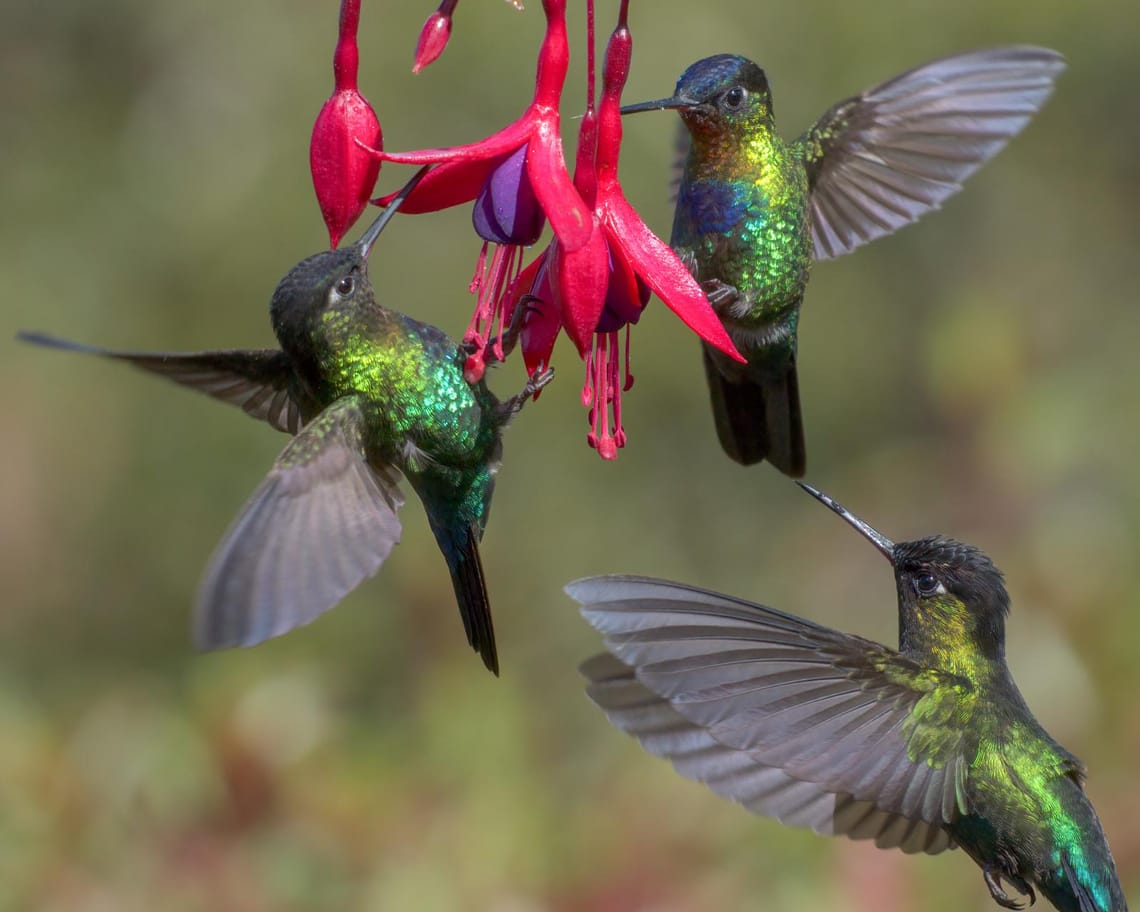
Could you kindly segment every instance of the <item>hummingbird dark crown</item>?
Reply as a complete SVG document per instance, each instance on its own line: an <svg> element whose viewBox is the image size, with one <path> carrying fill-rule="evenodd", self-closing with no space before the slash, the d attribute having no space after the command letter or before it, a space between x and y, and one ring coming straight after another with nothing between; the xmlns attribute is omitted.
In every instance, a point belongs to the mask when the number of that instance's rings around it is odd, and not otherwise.
<svg viewBox="0 0 1140 912"><path fill-rule="evenodd" d="M708 101L733 84L738 84L751 91L768 94L769 88L765 72L757 64L739 55L721 54L702 59L688 67L679 78L676 88L678 96L683 95L696 100Z"/></svg>
<svg viewBox="0 0 1140 912"><path fill-rule="evenodd" d="M758 117L770 118L772 110L768 81L765 72L753 62L741 56L725 54L706 58L690 66L681 76L676 85L674 97L689 103L679 109L682 117L691 128L696 123L734 124L747 122Z"/></svg>
<svg viewBox="0 0 1140 912"><path fill-rule="evenodd" d="M1004 655L1005 619L1009 614L1010 602L1002 574L987 555L976 547L937 535L914 541L897 544L894 548L893 557L901 611L905 619L901 638L909 645L920 638L917 628L928 627L920 618L929 612L926 606L938 603L941 607L940 616L961 615L976 647L989 659Z"/></svg>
<svg viewBox="0 0 1140 912"><path fill-rule="evenodd" d="M935 576L947 590L969 604L983 605L1003 616L1008 615L1010 602L1002 573L985 553L973 546L940 536L933 536L914 541L895 545L896 569L900 574L919 575L925 572Z"/></svg>
<svg viewBox="0 0 1140 912"><path fill-rule="evenodd" d="M371 288L367 274L366 261L356 245L314 254L299 263L277 284L270 305L271 322L283 349L295 356L311 349L316 318L330 308L335 308L370 297Z"/></svg>

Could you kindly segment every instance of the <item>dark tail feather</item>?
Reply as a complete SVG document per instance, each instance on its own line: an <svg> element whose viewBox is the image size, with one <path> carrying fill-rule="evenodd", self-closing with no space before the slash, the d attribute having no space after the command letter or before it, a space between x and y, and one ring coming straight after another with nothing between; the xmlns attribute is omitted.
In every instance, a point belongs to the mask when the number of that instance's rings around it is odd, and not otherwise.
<svg viewBox="0 0 1140 912"><path fill-rule="evenodd" d="M734 460L744 465L751 465L766 459L782 472L792 477L802 477L807 466L795 358L791 358L782 372L765 373L758 381L741 375L739 379L728 379L722 374L705 345L704 362L718 437L725 452Z"/></svg>
<svg viewBox="0 0 1140 912"><path fill-rule="evenodd" d="M498 677L499 665L491 612L478 546L478 530L469 526L457 534L448 536L450 547L443 547L468 641L474 650L479 654L488 670Z"/></svg>
<svg viewBox="0 0 1140 912"><path fill-rule="evenodd" d="M1127 912L1127 904L1116 873L1114 864L1105 844L1105 849L1110 863L1095 873L1100 877L1093 876L1093 872L1086 869L1082 874L1075 870L1067 857L1062 857L1062 869L1067 881L1067 890L1046 889L1043 883L1043 891L1053 904L1060 908L1072 907L1074 897L1080 912ZM1093 884L1100 887L1099 898Z"/></svg>

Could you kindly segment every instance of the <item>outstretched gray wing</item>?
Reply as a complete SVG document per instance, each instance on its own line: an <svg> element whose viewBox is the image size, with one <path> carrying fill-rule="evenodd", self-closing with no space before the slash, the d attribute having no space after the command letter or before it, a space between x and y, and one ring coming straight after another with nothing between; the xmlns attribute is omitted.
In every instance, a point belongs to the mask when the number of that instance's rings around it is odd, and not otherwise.
<svg viewBox="0 0 1140 912"><path fill-rule="evenodd" d="M980 50L936 61L907 72L833 107L796 141L809 175L811 226L816 260L839 256L914 221L960 190L963 182L1020 131L1047 100L1065 64L1060 53L1027 45Z"/></svg>
<svg viewBox="0 0 1140 912"><path fill-rule="evenodd" d="M366 460L363 447L362 417L356 396L343 397L321 413L290 442L225 535L211 559L199 591L195 621L196 642L203 649L253 645L307 623L338 603L348 592L377 571L401 537L397 511L403 502L394 472L377 471Z"/></svg>
<svg viewBox="0 0 1140 912"><path fill-rule="evenodd" d="M920 667L886 647L747 602L679 584L636 577L600 577L571 583L566 590L581 603L583 616L604 635L606 648L634 677L583 669L595 682L590 691L608 712L621 711L614 723L640 737L662 723L668 731L648 749L679 761L680 771L761 812L820 830L865 835L886 844L928 851L949 845L907 824L914 820L937 827L954 820L965 807L964 787L970 746L965 731L974 695L968 684L957 676ZM836 816L828 820L829 801Z"/></svg>
<svg viewBox="0 0 1140 912"><path fill-rule="evenodd" d="M579 671L589 680L587 692L615 727L635 737L648 752L670 760L679 774L705 784L717 794L739 803L753 813L771 817L786 825L810 828L823 835L844 835L853 839L872 839L879 848L900 848L903 852L936 854L954 846L946 831L937 825L880 810L874 802L854 800L849 794L832 792L818 784L795 779L778 768L762 764L749 752L730 748L716 741L708 731L690 722L662 698L637 681L633 670L608 653L602 653L584 662Z"/></svg>
<svg viewBox="0 0 1140 912"><path fill-rule="evenodd" d="M96 355L126 362L137 367L241 408L252 417L265 421L278 430L293 434L318 410L316 403L299 388L286 355L281 350L230 350L188 353L122 351L89 346L41 333L20 332L18 338L26 342L52 348Z"/></svg>

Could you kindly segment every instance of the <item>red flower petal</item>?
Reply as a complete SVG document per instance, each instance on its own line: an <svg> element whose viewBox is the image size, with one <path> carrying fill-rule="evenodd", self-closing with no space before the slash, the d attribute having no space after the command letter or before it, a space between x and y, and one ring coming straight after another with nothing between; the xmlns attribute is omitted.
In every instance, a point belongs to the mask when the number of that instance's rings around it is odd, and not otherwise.
<svg viewBox="0 0 1140 912"><path fill-rule="evenodd" d="M618 190L608 195L604 202L604 219L609 232L621 246L636 271L665 304L694 332L703 340L741 363L745 362L698 284L674 252L646 226Z"/></svg>
<svg viewBox="0 0 1140 912"><path fill-rule="evenodd" d="M477 196L494 164L493 159L450 162L433 167L400 206L400 214L419 214L441 210L473 200ZM373 201L378 205L387 207L399 191L395 191Z"/></svg>
<svg viewBox="0 0 1140 912"><path fill-rule="evenodd" d="M604 307L608 281L609 265L606 235L600 224L595 223L589 242L576 250L567 252L559 245L552 245L553 292L562 313L564 328L584 359L590 349L593 335Z"/></svg>
<svg viewBox="0 0 1140 912"><path fill-rule="evenodd" d="M493 134L479 141L470 144L400 153L389 153L378 149L370 150L370 154L383 161L390 161L395 163L420 165L453 162L470 162L482 159L494 159L514 151L528 141L533 132L534 124L533 108L529 108L522 117Z"/></svg>
<svg viewBox="0 0 1140 912"><path fill-rule="evenodd" d="M380 162L363 151L357 143L358 139L372 146L382 145L382 134L379 122L371 106L355 89L336 91L324 104L315 121L310 143L310 164L315 193L330 236L330 246L334 248L359 217L367 205L380 170Z"/></svg>
<svg viewBox="0 0 1140 912"><path fill-rule="evenodd" d="M549 365L552 352L562 327L562 314L552 290L550 279L550 251L554 244L519 275L517 288L530 288L530 294L524 301L516 298L517 306L523 307L519 340L528 374L532 375Z"/></svg>
<svg viewBox="0 0 1140 912"><path fill-rule="evenodd" d="M566 169L556 118L537 122L535 135L531 140L527 156L527 171L536 196L551 225L552 229L567 252L577 250L589 241L594 228L592 216L572 182Z"/></svg>

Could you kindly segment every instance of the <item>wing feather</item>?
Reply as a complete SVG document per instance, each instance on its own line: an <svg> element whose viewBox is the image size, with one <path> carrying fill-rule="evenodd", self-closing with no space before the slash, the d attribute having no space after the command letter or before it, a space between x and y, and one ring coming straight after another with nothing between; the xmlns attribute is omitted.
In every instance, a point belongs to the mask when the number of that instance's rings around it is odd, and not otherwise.
<svg viewBox="0 0 1140 912"><path fill-rule="evenodd" d="M395 511L403 504L393 473L372 467L364 456L361 413L355 397L346 397L326 409L292 440L226 534L211 559L199 593L196 611L196 640L205 649L254 644L310 622L337 603L360 582L377 571L400 538L400 524Z"/></svg>
<svg viewBox="0 0 1140 912"><path fill-rule="evenodd" d="M922 668L891 649L759 605L678 584L635 577L603 577L572 583L566 590L581 603L583 616L605 635L605 645L627 676L612 668L624 691L612 683L591 685L590 695L606 709L615 725L637 735L651 752L670 757L687 774L746 804L757 796L762 814L818 807L809 795L780 804L763 792L748 791L772 779L750 780L744 760L719 758L715 746L747 756L757 769L773 769L787 779L815 785L815 794L845 795L886 815L916 818L936 826L956 819L959 778L965 767L953 761L966 749L964 727L949 722L973 707L959 702L966 686L957 676ZM940 841L921 839L908 827L900 827L883 837L893 844L913 846L940 845ZM916 722L914 710L921 700L936 698L941 711ZM864 825L878 839L886 820L880 815ZM637 729L650 718L664 727L659 733ZM613 702L617 692L634 702L620 707ZM718 788L722 770L731 784Z"/></svg>
<svg viewBox="0 0 1140 912"><path fill-rule="evenodd" d="M634 736L648 752L670 760L679 774L707 785L713 792L741 804L751 812L773 818L787 825L809 828L821 834L873 839L882 847L899 846L903 851L936 854L954 845L941 827L919 819L896 826L897 815L876 812L873 803L855 801L850 795L828 791L816 783L795 779L779 768L760 763L752 753L727 747L675 710L669 703L637 680L633 670L607 652L587 660L580 669L589 682L588 693L614 726Z"/></svg>
<svg viewBox="0 0 1140 912"><path fill-rule="evenodd" d="M912 70L834 106L796 142L809 173L810 215L815 259L833 258L892 232L939 206L962 187L962 183L1019 132L1047 100L1065 64L1059 53L1043 48L1016 46L980 50L939 60Z"/></svg>
<svg viewBox="0 0 1140 912"><path fill-rule="evenodd" d="M316 414L320 406L299 386L287 355L279 350L231 350L185 353L123 351L89 346L38 332L22 332L17 335L21 340L46 347L95 355L126 362L136 367L240 408L252 417L265 421L278 430L295 435L304 422Z"/></svg>

